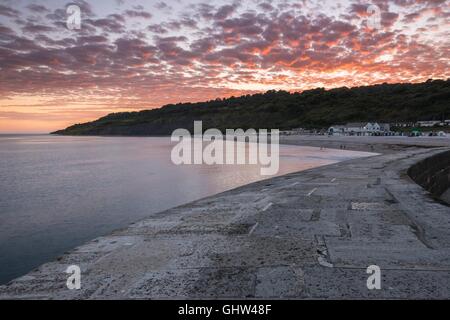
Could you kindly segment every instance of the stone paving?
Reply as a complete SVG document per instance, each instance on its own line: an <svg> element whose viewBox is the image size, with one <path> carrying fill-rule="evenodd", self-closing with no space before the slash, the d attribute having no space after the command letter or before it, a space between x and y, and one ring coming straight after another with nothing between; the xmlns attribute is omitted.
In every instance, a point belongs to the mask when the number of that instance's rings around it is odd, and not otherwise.
<svg viewBox="0 0 450 320"><path fill-rule="evenodd" d="M403 150L363 159L353 160L259 182L154 215L125 229L92 241L0 288L0 299L175 299L179 298L210 299L226 298L343 299L419 299L450 298L450 208L433 200L430 195L407 176L405 171L419 160L449 149L445 148L425 149L411 146ZM67 290L65 269L74 263L82 269L81 290ZM382 276L381 290L368 290L366 269L371 265L379 265Z"/></svg>

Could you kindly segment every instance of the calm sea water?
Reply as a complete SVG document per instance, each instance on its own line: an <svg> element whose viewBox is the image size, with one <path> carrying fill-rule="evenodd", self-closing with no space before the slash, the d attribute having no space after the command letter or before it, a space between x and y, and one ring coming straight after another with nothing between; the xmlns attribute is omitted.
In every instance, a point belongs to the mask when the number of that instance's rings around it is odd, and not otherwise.
<svg viewBox="0 0 450 320"><path fill-rule="evenodd" d="M170 153L173 145L168 138L22 136L0 135L0 284L26 273L34 268L87 241L140 220L154 213L263 179L258 166L174 166L170 160ZM293 146L281 146L280 175L368 155L364 153Z"/></svg>

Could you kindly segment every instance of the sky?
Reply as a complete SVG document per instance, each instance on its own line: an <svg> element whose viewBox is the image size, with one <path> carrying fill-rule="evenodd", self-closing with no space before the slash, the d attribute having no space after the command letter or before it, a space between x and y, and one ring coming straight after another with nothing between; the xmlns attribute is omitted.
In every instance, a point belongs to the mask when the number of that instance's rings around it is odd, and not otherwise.
<svg viewBox="0 0 450 320"><path fill-rule="evenodd" d="M449 78L450 52L450 0L270 0L171 0L167 1L137 0L79 0L70 2L63 0L32 1L20 0L0 0L0 133L25 133L48 132L95 119L109 113L156 108L169 103L195 102L272 90L300 91L320 87L331 88L345 86L350 87L381 83L412 82ZM81 18L79 28L69 28L68 19L74 16L66 11L69 4L78 6Z"/></svg>

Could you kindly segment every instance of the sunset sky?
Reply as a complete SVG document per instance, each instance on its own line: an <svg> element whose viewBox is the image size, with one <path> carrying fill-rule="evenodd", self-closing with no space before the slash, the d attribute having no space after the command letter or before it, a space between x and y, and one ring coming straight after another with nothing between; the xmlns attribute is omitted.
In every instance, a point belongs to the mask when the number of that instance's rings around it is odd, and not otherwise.
<svg viewBox="0 0 450 320"><path fill-rule="evenodd" d="M317 0L245 0L240 1L208 0L136 0L46 1L0 0L0 132L49 132L76 123L92 120L111 112L138 110L159 107L168 103L199 101L272 89L301 90L319 87L355 86L387 82L420 82L432 78L448 78L450 73L450 0ZM68 30L66 8L70 3L80 6L82 18L80 30ZM381 11L380 29L372 27L377 15L367 8L375 6Z"/></svg>

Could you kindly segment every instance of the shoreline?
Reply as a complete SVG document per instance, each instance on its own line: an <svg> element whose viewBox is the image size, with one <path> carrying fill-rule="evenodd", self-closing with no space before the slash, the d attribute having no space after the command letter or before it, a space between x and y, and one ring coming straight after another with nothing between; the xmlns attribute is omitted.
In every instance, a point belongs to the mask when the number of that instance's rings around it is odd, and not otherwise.
<svg viewBox="0 0 450 320"><path fill-rule="evenodd" d="M450 137L423 137L371 136L357 137L359 136L343 136L299 135L280 135L280 145L288 145L323 148L342 150L340 147L345 146L349 148L343 150L370 152L383 154L400 151L406 148L425 148L450 147ZM83 137L128 138L170 138L170 135L81 135L70 135L49 133L44 135L64 137ZM375 147L372 150L371 146Z"/></svg>
<svg viewBox="0 0 450 320"><path fill-rule="evenodd" d="M399 146L395 143L388 145L378 142L377 150L391 150L373 157L355 159L257 182L153 215L124 229L94 240L20 278L0 287L0 299L14 298L65 299L89 298L93 299L114 298L188 298L193 287L187 278L194 277L196 284L205 283L200 290L206 290L200 298L246 298L238 288L249 286L250 297L269 298L278 290L281 297L298 298L314 298L351 297L348 285L356 280L353 276L338 278L335 273L347 274L348 268L362 268L355 260L363 260L364 252L375 245L368 241L359 258L350 256L343 244L355 246L362 239L376 242L376 248L385 245L384 251L388 250L392 240L406 243L397 254L409 264L407 270L419 266L422 273L437 269L447 275L450 271L450 255L443 239L450 239L448 232L441 230L436 239L428 239L430 222L409 212L398 215L398 211L411 211L406 190L413 190L412 200L422 199L416 206L435 206L438 213L449 210L438 203L429 202L425 191L404 176L405 164L411 165L417 160L442 152L445 148L427 149L419 148L414 144ZM296 275L297 269L308 275L310 281L320 281L313 275L322 270L332 280L338 281L343 286L342 290L326 284L319 291L330 290L329 296L316 295L311 289L305 291ZM85 288L76 292L65 289L65 267L78 262L82 269ZM324 147L340 144L341 140L333 139L326 142L310 139L308 146ZM370 221L355 217L345 224L342 220L354 215L355 211L370 212ZM397 179L386 176L382 169L384 161L386 168L402 162L401 170L397 168L391 172ZM402 251L415 244L419 253L407 260ZM261 256L255 238L264 243L269 250L268 254ZM394 223L382 218L386 209L396 214ZM285 245L298 254L294 257L286 257L282 249ZM349 151L361 148L361 144L345 140ZM436 258L422 247L443 250ZM378 231L366 231L367 222L375 222ZM392 270L391 261L381 254L380 260ZM248 284L259 278L264 284L261 288ZM431 269L424 263L423 256L436 263ZM154 289L149 283L164 284L165 289ZM345 190L353 194L354 201L341 201L349 197ZM373 295L374 298L397 298L389 295ZM283 279L292 277L295 289ZM433 210L428 213L435 221L446 217L435 217ZM396 293L401 297L410 287L406 287ZM215 296L212 292L214 288L225 293ZM433 297L432 293L423 293L417 297ZM281 289L270 286L273 281L281 285ZM223 282L223 277L232 279L230 285ZM351 209L356 202L363 209ZM121 286L128 288L125 292L117 291ZM209 242L217 244L218 248L208 246ZM128 265L126 261L135 261L137 265ZM389 238L383 240L380 236L387 233ZM353 180L359 185L356 189L351 184ZM361 193L361 180L364 187L365 194ZM393 202L394 209L384 204ZM327 180L329 173L337 177ZM442 284L450 286L448 279ZM403 264L394 267L402 270ZM200 267L195 264L195 260L200 261ZM219 261L211 257L222 257ZM266 264L259 260L270 260ZM368 294L361 292L361 298ZM338 184L346 184L343 189ZM237 254L233 248L239 249ZM404 276L400 270L400 278Z"/></svg>

